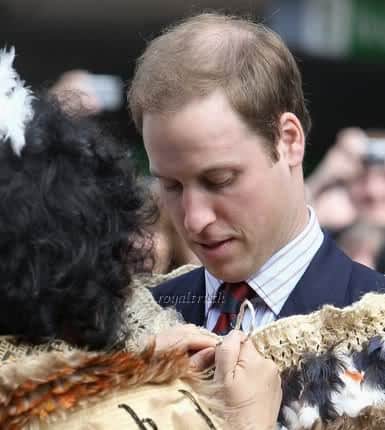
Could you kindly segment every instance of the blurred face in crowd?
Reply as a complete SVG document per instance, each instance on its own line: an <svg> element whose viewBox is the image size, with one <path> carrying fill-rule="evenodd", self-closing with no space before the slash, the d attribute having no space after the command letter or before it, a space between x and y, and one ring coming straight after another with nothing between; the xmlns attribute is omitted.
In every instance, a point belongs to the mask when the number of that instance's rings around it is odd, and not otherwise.
<svg viewBox="0 0 385 430"><path fill-rule="evenodd" d="M364 172L358 177L354 181L351 185L350 190L352 200L361 218L376 225L385 226L385 166L381 164L376 165L371 165L365 168Z"/></svg>
<svg viewBox="0 0 385 430"><path fill-rule="evenodd" d="M279 161L272 161L262 138L248 128L244 122L232 108L223 93L219 90L206 97L193 100L174 113L143 113L143 137L153 174L159 178L161 199L168 209L176 228L208 270L219 279L231 282L243 280L254 274L273 253L284 245L302 229L307 219L307 212L303 201L302 172L301 165L304 147L304 140L301 127L296 117L289 113L283 114L281 120L281 136L277 144Z"/></svg>

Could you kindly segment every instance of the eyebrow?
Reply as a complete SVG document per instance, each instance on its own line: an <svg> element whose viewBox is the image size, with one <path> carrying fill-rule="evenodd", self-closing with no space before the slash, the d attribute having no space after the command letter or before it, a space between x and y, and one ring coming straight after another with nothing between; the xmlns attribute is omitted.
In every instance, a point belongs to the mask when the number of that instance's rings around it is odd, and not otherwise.
<svg viewBox="0 0 385 430"><path fill-rule="evenodd" d="M222 165L216 166L199 172L199 177L203 176L213 174L227 170L235 171L238 170L237 166L232 165L228 164L224 164ZM150 168L150 172L152 176L158 179L174 179L169 177L161 175L157 171Z"/></svg>
<svg viewBox="0 0 385 430"><path fill-rule="evenodd" d="M237 170L237 168L232 165L231 166L227 164L226 165L218 166L204 170L205 171L201 172L203 176L204 175L211 174L224 171L227 170Z"/></svg>

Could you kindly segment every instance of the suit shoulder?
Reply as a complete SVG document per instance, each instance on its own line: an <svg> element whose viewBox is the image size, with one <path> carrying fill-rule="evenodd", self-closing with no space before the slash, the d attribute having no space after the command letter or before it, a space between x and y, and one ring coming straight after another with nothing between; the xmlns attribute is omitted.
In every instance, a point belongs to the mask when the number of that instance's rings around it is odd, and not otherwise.
<svg viewBox="0 0 385 430"><path fill-rule="evenodd" d="M385 292L385 276L382 274L376 271L356 262L353 262L351 277L351 283L354 287L358 288L363 293L372 291Z"/></svg>
<svg viewBox="0 0 385 430"><path fill-rule="evenodd" d="M161 283L157 286L150 289L154 297L156 298L161 295L168 295L172 296L177 295L184 293L188 290L191 285L195 284L204 278L204 267L200 267L193 270Z"/></svg>

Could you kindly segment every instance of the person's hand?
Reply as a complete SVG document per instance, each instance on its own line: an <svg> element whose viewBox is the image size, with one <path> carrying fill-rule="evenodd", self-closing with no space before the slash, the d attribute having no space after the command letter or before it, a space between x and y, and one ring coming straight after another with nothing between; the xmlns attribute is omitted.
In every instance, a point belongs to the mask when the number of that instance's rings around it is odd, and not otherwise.
<svg viewBox="0 0 385 430"><path fill-rule="evenodd" d="M191 366L198 370L203 370L213 363L215 352L215 347L218 342L218 337L210 332L203 330L192 324L181 325L181 324L165 331L159 334L155 337L155 352L165 351L171 349L177 349L190 354L190 358Z"/></svg>
<svg viewBox="0 0 385 430"><path fill-rule="evenodd" d="M84 70L71 70L62 74L55 84L51 87L50 92L56 96L64 109L70 113L76 113L82 115L93 115L101 112L102 107L94 90L89 83L89 78L90 74Z"/></svg>
<svg viewBox="0 0 385 430"><path fill-rule="evenodd" d="M359 214L352 201L346 188L341 186L335 186L321 193L320 196L311 203L317 215L318 220L322 226L332 230L338 231L354 223L357 219Z"/></svg>
<svg viewBox="0 0 385 430"><path fill-rule="evenodd" d="M215 358L216 369L214 379L222 389L226 408L225 413L226 422L229 429L246 430L272 430L276 428L277 419L282 398L281 381L278 368L271 360L264 359L256 350L250 339L248 341L244 333L234 330L227 335L216 349Z"/></svg>
<svg viewBox="0 0 385 430"><path fill-rule="evenodd" d="M341 182L346 183L360 175L364 167L362 161L366 146L366 142L367 136L360 128L348 128L340 131L337 136L336 142L329 150L313 174L307 179L306 184L312 197L315 199L322 190L331 185Z"/></svg>

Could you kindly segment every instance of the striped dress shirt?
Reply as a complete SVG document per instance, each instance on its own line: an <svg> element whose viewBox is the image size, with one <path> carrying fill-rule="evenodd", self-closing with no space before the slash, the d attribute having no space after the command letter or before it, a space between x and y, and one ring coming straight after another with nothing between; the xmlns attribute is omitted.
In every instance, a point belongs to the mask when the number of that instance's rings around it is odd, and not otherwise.
<svg viewBox="0 0 385 430"><path fill-rule="evenodd" d="M309 222L303 231L294 239L278 251L251 277L246 281L256 293L258 298L255 302L255 322L257 327L262 327L276 319L288 298L306 270L314 256L322 244L324 236L313 209L309 206ZM223 281L216 278L205 269L206 297L215 297L218 290ZM210 300L206 300L206 328L212 331L217 321L220 313L218 307L212 306ZM242 330L249 331L252 320L251 311L247 309L242 322Z"/></svg>

